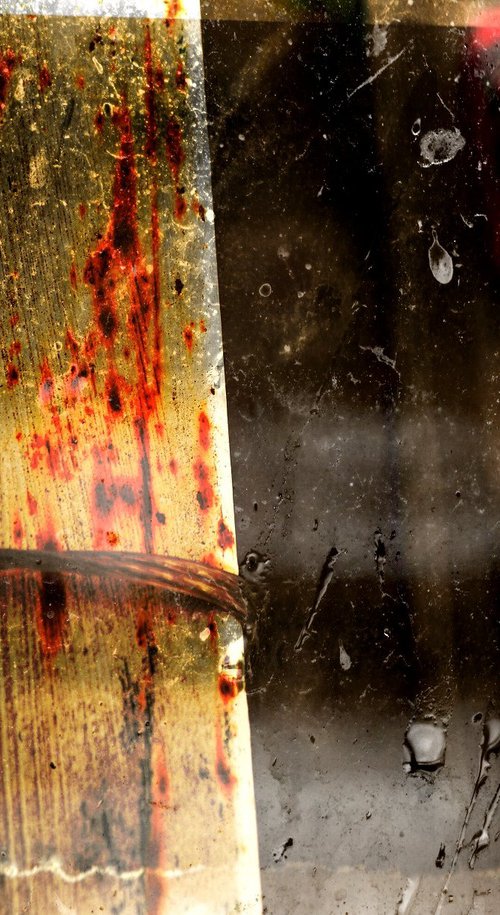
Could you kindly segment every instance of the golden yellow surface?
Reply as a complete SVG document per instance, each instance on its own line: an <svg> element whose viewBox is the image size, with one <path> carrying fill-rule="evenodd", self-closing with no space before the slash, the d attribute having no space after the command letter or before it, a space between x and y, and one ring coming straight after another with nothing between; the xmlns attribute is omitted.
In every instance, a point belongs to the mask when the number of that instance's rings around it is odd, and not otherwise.
<svg viewBox="0 0 500 915"><path fill-rule="evenodd" d="M0 55L0 339L2 343L0 373L0 542L3 547L130 550L181 556L236 570L218 308L208 258L214 259L212 213L200 162L202 71L190 73L189 24L160 21L2 17Z"/></svg>

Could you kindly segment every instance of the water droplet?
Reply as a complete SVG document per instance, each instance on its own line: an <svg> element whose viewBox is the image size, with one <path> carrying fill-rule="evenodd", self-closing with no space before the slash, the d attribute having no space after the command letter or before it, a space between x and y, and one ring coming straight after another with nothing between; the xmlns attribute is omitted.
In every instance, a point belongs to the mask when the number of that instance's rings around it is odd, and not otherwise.
<svg viewBox="0 0 500 915"><path fill-rule="evenodd" d="M440 284L445 285L451 281L453 276L453 262L451 256L442 246L439 242L436 231L432 229L433 241L428 251L429 266L434 277Z"/></svg>
<svg viewBox="0 0 500 915"><path fill-rule="evenodd" d="M412 134L417 137L420 133L421 129L421 118L417 118L414 122L411 128Z"/></svg>
<svg viewBox="0 0 500 915"><path fill-rule="evenodd" d="M272 292L272 288L270 284L268 283L264 283L260 286L259 290L259 294L263 297L266 298L270 296Z"/></svg>
<svg viewBox="0 0 500 915"><path fill-rule="evenodd" d="M421 768L434 769L444 764L446 745L446 738L444 728L433 721L414 721L409 727L405 736L404 749L404 763L412 770Z"/></svg>
<svg viewBox="0 0 500 915"><path fill-rule="evenodd" d="M482 745L484 754L488 755L493 752L497 753L500 748L500 719L496 718L491 718L485 723L483 733L483 740Z"/></svg>
<svg viewBox="0 0 500 915"><path fill-rule="evenodd" d="M339 639L339 659L342 670L347 671L351 668L352 664L351 658L344 648L342 643Z"/></svg>

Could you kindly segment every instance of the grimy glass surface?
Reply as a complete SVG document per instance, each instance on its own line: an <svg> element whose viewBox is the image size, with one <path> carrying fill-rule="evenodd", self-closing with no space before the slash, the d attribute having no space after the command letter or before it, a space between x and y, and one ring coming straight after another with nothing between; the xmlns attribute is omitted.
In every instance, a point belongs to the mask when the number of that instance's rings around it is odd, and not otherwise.
<svg viewBox="0 0 500 915"><path fill-rule="evenodd" d="M202 23L239 562L252 609L247 664L263 898L267 913L462 915L500 912L500 840L498 722L500 718L498 424L500 329L499 178L500 120L500 7L494 3L443 2L254 4L218 2L218 19Z"/></svg>

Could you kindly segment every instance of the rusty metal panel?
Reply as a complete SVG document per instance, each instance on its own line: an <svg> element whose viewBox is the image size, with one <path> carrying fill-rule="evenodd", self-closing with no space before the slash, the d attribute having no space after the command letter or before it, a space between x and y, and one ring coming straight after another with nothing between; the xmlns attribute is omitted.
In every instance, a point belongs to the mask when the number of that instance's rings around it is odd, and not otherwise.
<svg viewBox="0 0 500 915"><path fill-rule="evenodd" d="M0 48L0 332L1 348L0 387L0 628L0 850L1 912L224 912L260 910L259 883L240 618L243 612L238 588L208 149L206 137L201 39L196 11L173 2L165 9L125 7L128 18L79 14L78 5L54 5L48 17L35 5L24 15L3 15Z"/></svg>

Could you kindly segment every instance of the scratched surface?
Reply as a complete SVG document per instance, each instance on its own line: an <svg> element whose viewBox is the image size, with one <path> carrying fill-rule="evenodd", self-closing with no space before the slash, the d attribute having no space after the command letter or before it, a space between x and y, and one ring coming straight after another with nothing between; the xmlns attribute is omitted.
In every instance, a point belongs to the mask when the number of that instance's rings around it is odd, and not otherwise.
<svg viewBox="0 0 500 915"><path fill-rule="evenodd" d="M236 561L208 151L205 137L203 77L199 22L176 20L174 8L165 20L3 16L0 47L0 442L0 550L5 559L0 577L0 911L145 913L259 910L258 868L240 626L217 599L219 585L229 594ZM157 570L162 557L179 557L197 583L190 596L171 583L164 591L137 573L140 558ZM99 551L101 566L88 569L93 551ZM86 556L84 566L67 558Z"/></svg>

